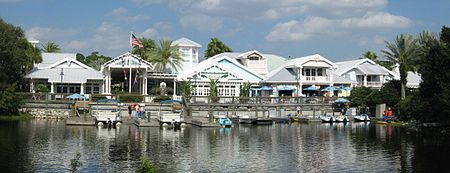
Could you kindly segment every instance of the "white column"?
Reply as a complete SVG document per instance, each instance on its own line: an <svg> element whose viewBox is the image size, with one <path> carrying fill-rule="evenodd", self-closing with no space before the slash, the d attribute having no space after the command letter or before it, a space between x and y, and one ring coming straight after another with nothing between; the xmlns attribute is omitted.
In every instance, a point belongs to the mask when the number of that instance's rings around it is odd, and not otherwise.
<svg viewBox="0 0 450 173"><path fill-rule="evenodd" d="M132 70L130 66L129 72L129 83L128 87L129 89L129 93L133 92L132 91ZM131 64L129 64L130 65L131 67Z"/></svg>
<svg viewBox="0 0 450 173"><path fill-rule="evenodd" d="M367 87L367 75L364 75L363 78L363 86L366 87Z"/></svg>
<svg viewBox="0 0 450 173"><path fill-rule="evenodd" d="M380 76L380 83L383 84L384 84L384 75L380 75L379 78Z"/></svg>
<svg viewBox="0 0 450 173"><path fill-rule="evenodd" d="M30 92L32 93L34 89L34 82L31 82L30 85Z"/></svg>
<svg viewBox="0 0 450 173"><path fill-rule="evenodd" d="M54 90L54 85L56 85L52 82L51 84L50 93L55 93Z"/></svg>
<svg viewBox="0 0 450 173"><path fill-rule="evenodd" d="M84 93L84 89L85 83L81 83L80 92L81 95L85 94Z"/></svg>
<svg viewBox="0 0 450 173"><path fill-rule="evenodd" d="M108 83L106 87L107 87L107 93L110 94L111 94L111 79L110 72L108 78Z"/></svg>
<svg viewBox="0 0 450 173"><path fill-rule="evenodd" d="M173 93L174 98L176 95L176 79L174 79L173 86L174 84Z"/></svg>

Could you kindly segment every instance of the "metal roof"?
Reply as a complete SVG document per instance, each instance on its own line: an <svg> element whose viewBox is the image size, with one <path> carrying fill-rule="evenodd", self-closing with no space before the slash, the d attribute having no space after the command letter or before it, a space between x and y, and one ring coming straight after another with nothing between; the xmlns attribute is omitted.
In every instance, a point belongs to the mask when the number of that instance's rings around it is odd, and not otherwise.
<svg viewBox="0 0 450 173"><path fill-rule="evenodd" d="M203 47L200 44L193 41L187 38L183 37L181 38L176 40L172 42L171 46L175 46L175 45L179 46L194 47L199 47L197 48Z"/></svg>
<svg viewBox="0 0 450 173"><path fill-rule="evenodd" d="M88 79L89 80L103 80L103 74L98 71L92 69L72 68L64 68L63 71L64 75L63 76L63 83L86 83ZM48 79L48 82L61 82L61 68L53 68L49 69L37 69L32 72L26 76L27 78L36 79Z"/></svg>

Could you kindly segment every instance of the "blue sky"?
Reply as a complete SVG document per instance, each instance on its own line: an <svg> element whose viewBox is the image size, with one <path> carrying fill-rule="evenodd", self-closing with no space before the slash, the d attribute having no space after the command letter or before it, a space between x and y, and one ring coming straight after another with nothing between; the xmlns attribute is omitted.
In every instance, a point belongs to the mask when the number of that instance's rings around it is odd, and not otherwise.
<svg viewBox="0 0 450 173"><path fill-rule="evenodd" d="M284 56L299 57L317 53L333 61L345 60L358 58L362 53L369 50L378 52L385 47L385 40L390 41L397 35L401 33L416 34L423 30L439 32L443 25L450 25L450 1L446 0L421 1L415 0L399 1L375 0L236 0L98 0L0 0L0 17L7 22L20 26L25 30L27 37L45 42L51 41L59 44L63 52L78 52L87 55L94 51L98 51L102 54L115 57L129 50L129 37L131 32L140 37L147 37L155 40L164 39L177 39L181 37L186 37L201 44L203 53L211 37L217 37L237 52L252 50Z"/></svg>

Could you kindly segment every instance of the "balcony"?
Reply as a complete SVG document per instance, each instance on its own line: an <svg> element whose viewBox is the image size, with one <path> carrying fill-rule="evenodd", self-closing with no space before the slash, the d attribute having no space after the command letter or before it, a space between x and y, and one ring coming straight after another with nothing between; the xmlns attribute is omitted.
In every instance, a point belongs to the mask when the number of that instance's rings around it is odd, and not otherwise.
<svg viewBox="0 0 450 173"><path fill-rule="evenodd" d="M303 77L305 80L306 81L322 82L329 82L330 80L329 76L304 76Z"/></svg>
<svg viewBox="0 0 450 173"><path fill-rule="evenodd" d="M368 87L377 88L381 88L383 84L381 81L367 81L367 85L365 86L363 81L358 81L358 85L356 86L361 87L363 86Z"/></svg>

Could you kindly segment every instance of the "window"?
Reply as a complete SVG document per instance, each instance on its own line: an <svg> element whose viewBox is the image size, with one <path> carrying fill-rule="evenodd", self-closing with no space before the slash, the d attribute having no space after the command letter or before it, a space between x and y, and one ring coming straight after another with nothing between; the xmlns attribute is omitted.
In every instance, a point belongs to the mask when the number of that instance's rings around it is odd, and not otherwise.
<svg viewBox="0 0 450 173"><path fill-rule="evenodd" d="M317 69L317 76L323 76L323 69L319 68L321 69Z"/></svg>

